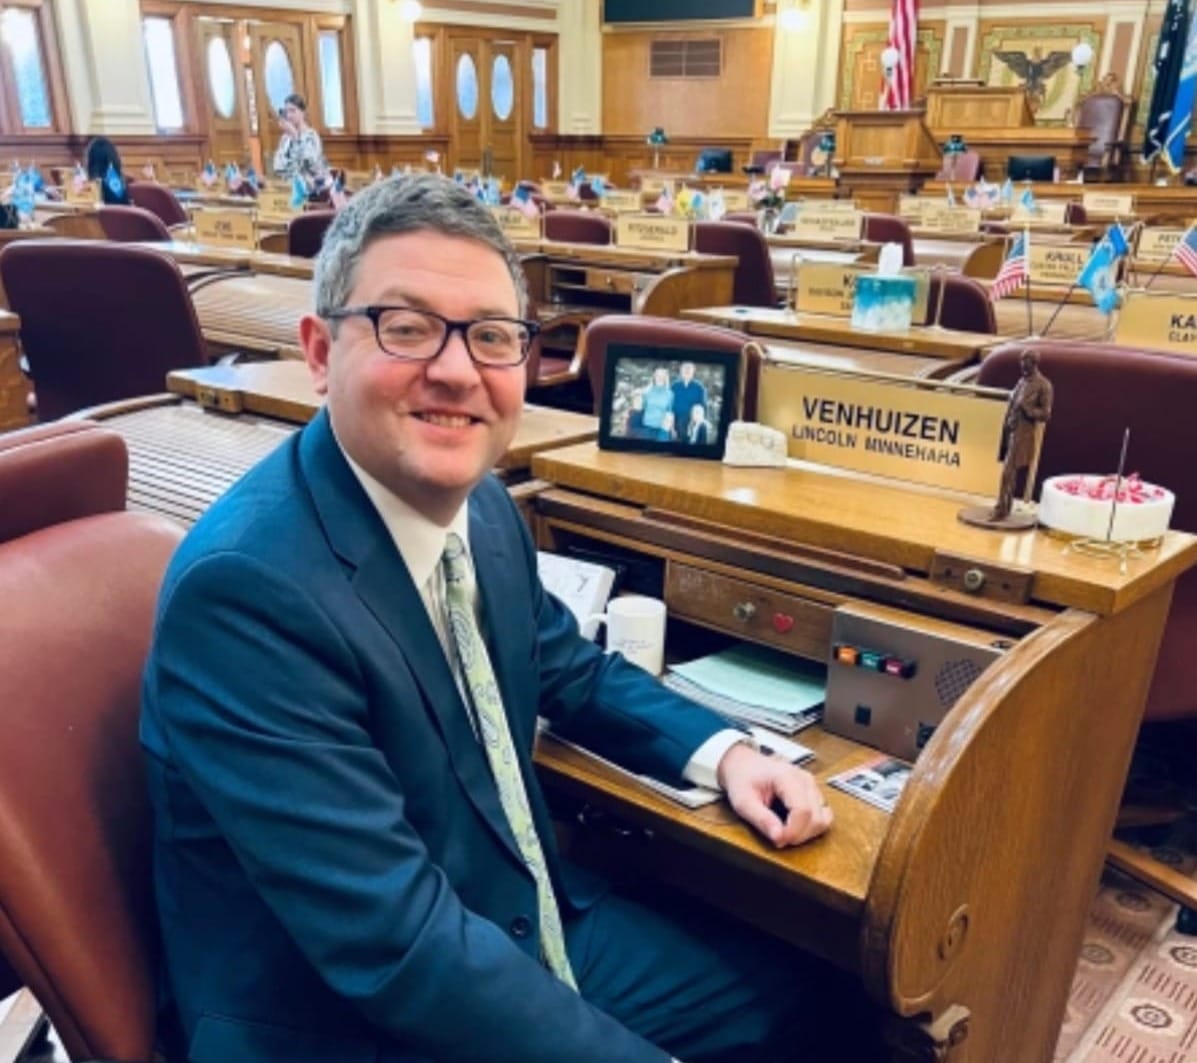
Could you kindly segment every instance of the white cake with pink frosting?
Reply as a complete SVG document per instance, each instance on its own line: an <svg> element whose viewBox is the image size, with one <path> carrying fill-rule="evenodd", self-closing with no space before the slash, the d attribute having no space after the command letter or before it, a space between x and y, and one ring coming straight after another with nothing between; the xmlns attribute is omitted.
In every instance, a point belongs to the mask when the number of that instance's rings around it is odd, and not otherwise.
<svg viewBox="0 0 1197 1063"><path fill-rule="evenodd" d="M1160 538L1168 528L1175 500L1173 493L1161 487L1141 481L1136 473L1119 481L1116 476L1070 475L1049 478L1043 485L1038 512L1039 523L1048 528L1078 537L1121 542L1140 542ZM1114 506L1116 485L1118 506ZM1112 532L1110 526L1112 511L1114 515Z"/></svg>

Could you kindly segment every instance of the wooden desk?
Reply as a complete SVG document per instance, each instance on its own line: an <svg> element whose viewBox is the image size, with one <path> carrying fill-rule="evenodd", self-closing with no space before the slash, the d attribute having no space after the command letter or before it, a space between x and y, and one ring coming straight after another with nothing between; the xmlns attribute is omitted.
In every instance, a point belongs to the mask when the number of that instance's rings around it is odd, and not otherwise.
<svg viewBox="0 0 1197 1063"><path fill-rule="evenodd" d="M136 245L166 253L181 265L193 265L303 279L311 279L314 273L314 259L259 250L249 251L203 244L187 241L174 241L167 243L143 243Z"/></svg>
<svg viewBox="0 0 1197 1063"><path fill-rule="evenodd" d="M235 366L173 371L168 378L169 393L110 403L71 415L104 422L125 437L130 461L128 500L130 508L156 512L189 525L242 474L286 440L321 409L322 399L312 390L306 366L297 362L264 362ZM526 404L516 436L495 470L523 506L533 489L527 482L531 457L546 448L595 438L598 424L594 417Z"/></svg>
<svg viewBox="0 0 1197 1063"><path fill-rule="evenodd" d="M298 338L298 326L302 317L313 310L313 291L311 281L303 278L242 272L229 272L194 278L190 284L192 297L203 333L214 353L247 352L274 358L302 358Z"/></svg>
<svg viewBox="0 0 1197 1063"><path fill-rule="evenodd" d="M987 350L1001 342L1000 337L933 327L914 327L904 332L867 332L854 329L847 318L753 307L721 306L685 311L683 317L741 330L750 335L790 340L806 340L834 345L945 359L963 363L979 360Z"/></svg>
<svg viewBox="0 0 1197 1063"><path fill-rule="evenodd" d="M1011 646L963 694L929 740L892 817L831 789L824 791L837 819L829 834L798 849L776 852L720 807L688 812L544 739L537 753L546 784L652 831L600 844L631 872L661 877L854 971L908 1039L934 1045L922 1015L968 1036L949 1053L941 1036L936 1058L961 1063L1046 1063L1052 1056L1089 907L1110 835L1175 577L1197 561L1197 539L1176 532L1127 571L1060 550L1060 543L1040 533L996 534L958 524L959 502L936 493L865 484L853 477L800 469L735 469L716 463L606 452L584 444L535 457L532 472L552 485L534 500L540 547L612 547L633 552L660 571L662 592L680 632L690 624L827 662L831 616L844 603L878 603L922 624L960 623ZM842 737L805 730L800 738L816 749L815 774L821 779L862 762L871 751ZM1016 571L1026 574L1029 600L1003 603L1000 585ZM960 572L972 565L990 574L976 597L959 590ZM783 613L792 625L776 628L770 618Z"/></svg>
<svg viewBox="0 0 1197 1063"><path fill-rule="evenodd" d="M0 432L26 426L31 421L26 406L26 398L31 387L21 370L19 362L20 356L19 338L20 320L17 315L6 310L0 310Z"/></svg>

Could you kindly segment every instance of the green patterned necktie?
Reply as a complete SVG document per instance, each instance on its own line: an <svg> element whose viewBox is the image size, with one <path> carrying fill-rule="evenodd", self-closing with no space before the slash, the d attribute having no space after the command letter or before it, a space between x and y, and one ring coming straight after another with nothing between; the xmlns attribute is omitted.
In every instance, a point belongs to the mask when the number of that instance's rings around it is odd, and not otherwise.
<svg viewBox="0 0 1197 1063"><path fill-rule="evenodd" d="M467 566L465 546L455 533L449 533L442 559L445 578L449 622L460 665L477 718L478 728L496 784L501 804L522 856L533 876L537 887L541 952L547 967L562 981L573 989L577 988L567 955L559 911L534 823L497 682L467 592Z"/></svg>

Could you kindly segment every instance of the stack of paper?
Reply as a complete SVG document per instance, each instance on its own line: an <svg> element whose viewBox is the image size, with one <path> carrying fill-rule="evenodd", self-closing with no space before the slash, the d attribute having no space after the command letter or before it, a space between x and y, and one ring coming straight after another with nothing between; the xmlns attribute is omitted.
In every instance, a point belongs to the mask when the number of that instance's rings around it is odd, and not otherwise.
<svg viewBox="0 0 1197 1063"><path fill-rule="evenodd" d="M763 647L745 643L697 660L673 666L663 682L670 688L738 722L763 725L785 734L792 734L820 719L827 684L821 669L805 668L792 657Z"/></svg>

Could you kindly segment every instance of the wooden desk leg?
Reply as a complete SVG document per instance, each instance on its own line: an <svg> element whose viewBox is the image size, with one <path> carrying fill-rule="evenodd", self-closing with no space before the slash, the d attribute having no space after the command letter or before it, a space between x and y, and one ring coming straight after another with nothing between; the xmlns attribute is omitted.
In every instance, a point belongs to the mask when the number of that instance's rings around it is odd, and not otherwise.
<svg viewBox="0 0 1197 1063"><path fill-rule="evenodd" d="M891 1051L891 1063L950 1063L955 1056L954 1049L966 1039L968 1032L969 1010L959 1005L951 1005L938 1017L931 1020L914 1018L902 1019L894 1016L887 1020L884 1036Z"/></svg>

